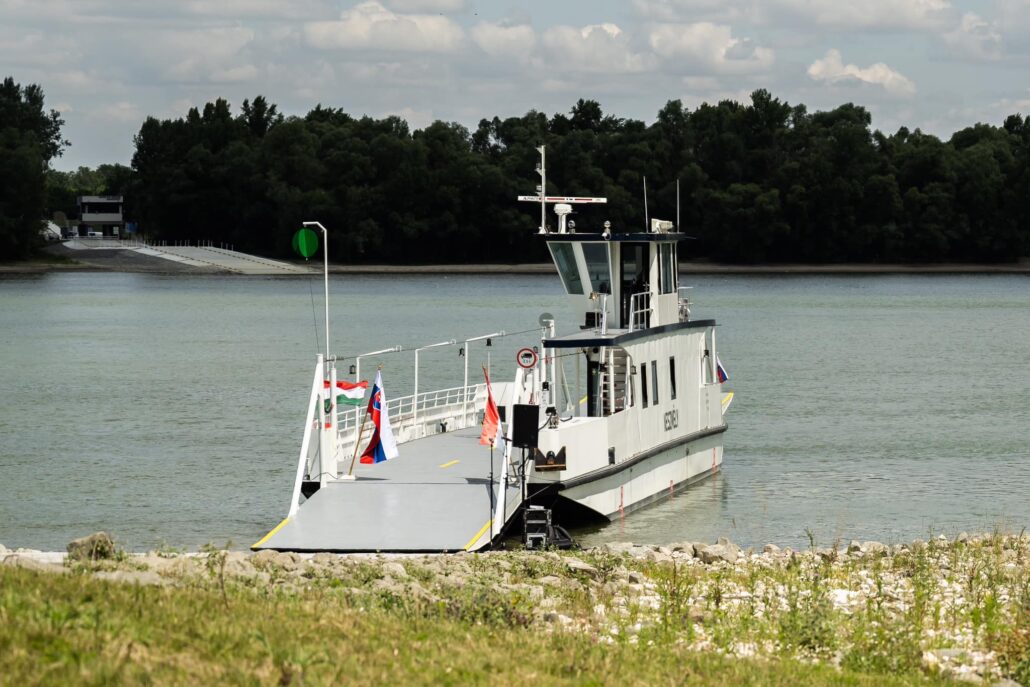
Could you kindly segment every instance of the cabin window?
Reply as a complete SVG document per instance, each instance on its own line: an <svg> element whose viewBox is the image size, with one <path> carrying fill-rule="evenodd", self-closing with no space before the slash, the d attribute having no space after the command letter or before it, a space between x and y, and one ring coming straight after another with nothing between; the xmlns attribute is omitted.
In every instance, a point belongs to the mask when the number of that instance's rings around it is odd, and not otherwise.
<svg viewBox="0 0 1030 687"><path fill-rule="evenodd" d="M583 250L588 276L594 292L611 294L611 275L608 245L599 243L583 243Z"/></svg>
<svg viewBox="0 0 1030 687"><path fill-rule="evenodd" d="M580 295L584 293L574 250L570 243L550 243L549 246L560 277L566 290L569 295Z"/></svg>
<svg viewBox="0 0 1030 687"><path fill-rule="evenodd" d="M666 294L676 292L676 257L674 244L670 243L659 244L660 278L660 294Z"/></svg>
<svg viewBox="0 0 1030 687"><path fill-rule="evenodd" d="M641 404L643 408L648 408L648 396L647 373L647 364L643 362L640 366L641 390Z"/></svg>
<svg viewBox="0 0 1030 687"><path fill-rule="evenodd" d="M652 401L654 405L657 405L659 401L658 382L657 361L651 361L652 383Z"/></svg>
<svg viewBox="0 0 1030 687"><path fill-rule="evenodd" d="M670 397L673 401L676 399L676 386L675 363L675 358L670 356L669 360L670 382Z"/></svg>

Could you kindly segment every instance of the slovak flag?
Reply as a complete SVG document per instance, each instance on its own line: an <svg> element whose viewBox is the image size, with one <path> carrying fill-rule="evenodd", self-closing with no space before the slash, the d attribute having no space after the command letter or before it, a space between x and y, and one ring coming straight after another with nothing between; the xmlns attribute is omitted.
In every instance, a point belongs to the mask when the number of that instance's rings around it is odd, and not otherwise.
<svg viewBox="0 0 1030 687"><path fill-rule="evenodd" d="M493 397L489 377L485 366L483 370L486 380L486 384L488 396L484 416L481 436L479 442L482 445L496 447L502 438L501 433L500 421L498 409Z"/></svg>
<svg viewBox="0 0 1030 687"><path fill-rule="evenodd" d="M377 371L370 398L367 412L371 417L374 427L374 432L368 445L362 454L360 461L363 464L379 463L397 457L399 454L396 442L392 432L387 411L387 404L382 382L381 371Z"/></svg>
<svg viewBox="0 0 1030 687"><path fill-rule="evenodd" d="M716 360L717 364L716 369L717 378L719 383L726 382L729 378L727 373L721 362L717 354Z"/></svg>

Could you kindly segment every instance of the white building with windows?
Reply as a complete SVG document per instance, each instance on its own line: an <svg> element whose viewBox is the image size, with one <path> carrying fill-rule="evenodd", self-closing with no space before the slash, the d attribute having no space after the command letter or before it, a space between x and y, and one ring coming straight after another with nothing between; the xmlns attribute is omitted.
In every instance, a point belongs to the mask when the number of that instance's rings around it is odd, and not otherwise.
<svg viewBox="0 0 1030 687"><path fill-rule="evenodd" d="M118 237L124 234L125 224L123 210L124 196L78 196L79 219L78 226L78 237Z"/></svg>

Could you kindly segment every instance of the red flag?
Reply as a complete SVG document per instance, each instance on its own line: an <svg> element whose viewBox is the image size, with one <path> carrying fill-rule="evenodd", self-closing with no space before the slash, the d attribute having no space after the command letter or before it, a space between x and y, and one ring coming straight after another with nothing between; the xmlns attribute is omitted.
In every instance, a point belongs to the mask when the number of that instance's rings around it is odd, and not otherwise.
<svg viewBox="0 0 1030 687"><path fill-rule="evenodd" d="M479 442L481 445L496 446L497 442L500 437L500 422L498 410L492 394L492 390L487 370L483 367L484 377L485 375L488 395L484 416L481 436Z"/></svg>

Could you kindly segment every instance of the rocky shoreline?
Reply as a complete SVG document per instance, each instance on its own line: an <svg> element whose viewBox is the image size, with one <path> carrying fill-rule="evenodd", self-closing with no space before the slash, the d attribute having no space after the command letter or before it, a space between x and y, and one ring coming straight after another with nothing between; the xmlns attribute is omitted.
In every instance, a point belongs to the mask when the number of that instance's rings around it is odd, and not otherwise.
<svg viewBox="0 0 1030 687"><path fill-rule="evenodd" d="M428 555L255 553L210 549L199 552L154 551L143 554L119 553L107 536L98 534L69 544L69 553L0 549L2 564L54 575L84 575L111 583L178 588L205 588L301 596L330 589L360 609L401 606L414 613L453 607L486 621L587 636L597 643L670 644L744 659L773 660L786 657L861 672L939 676L986 684L1030 684L1030 536L1000 534L945 536L890 546L874 541L797 551L768 544L762 551L743 550L725 538L714 543L684 542L666 547L622 543L569 552L498 551L481 554Z"/></svg>

